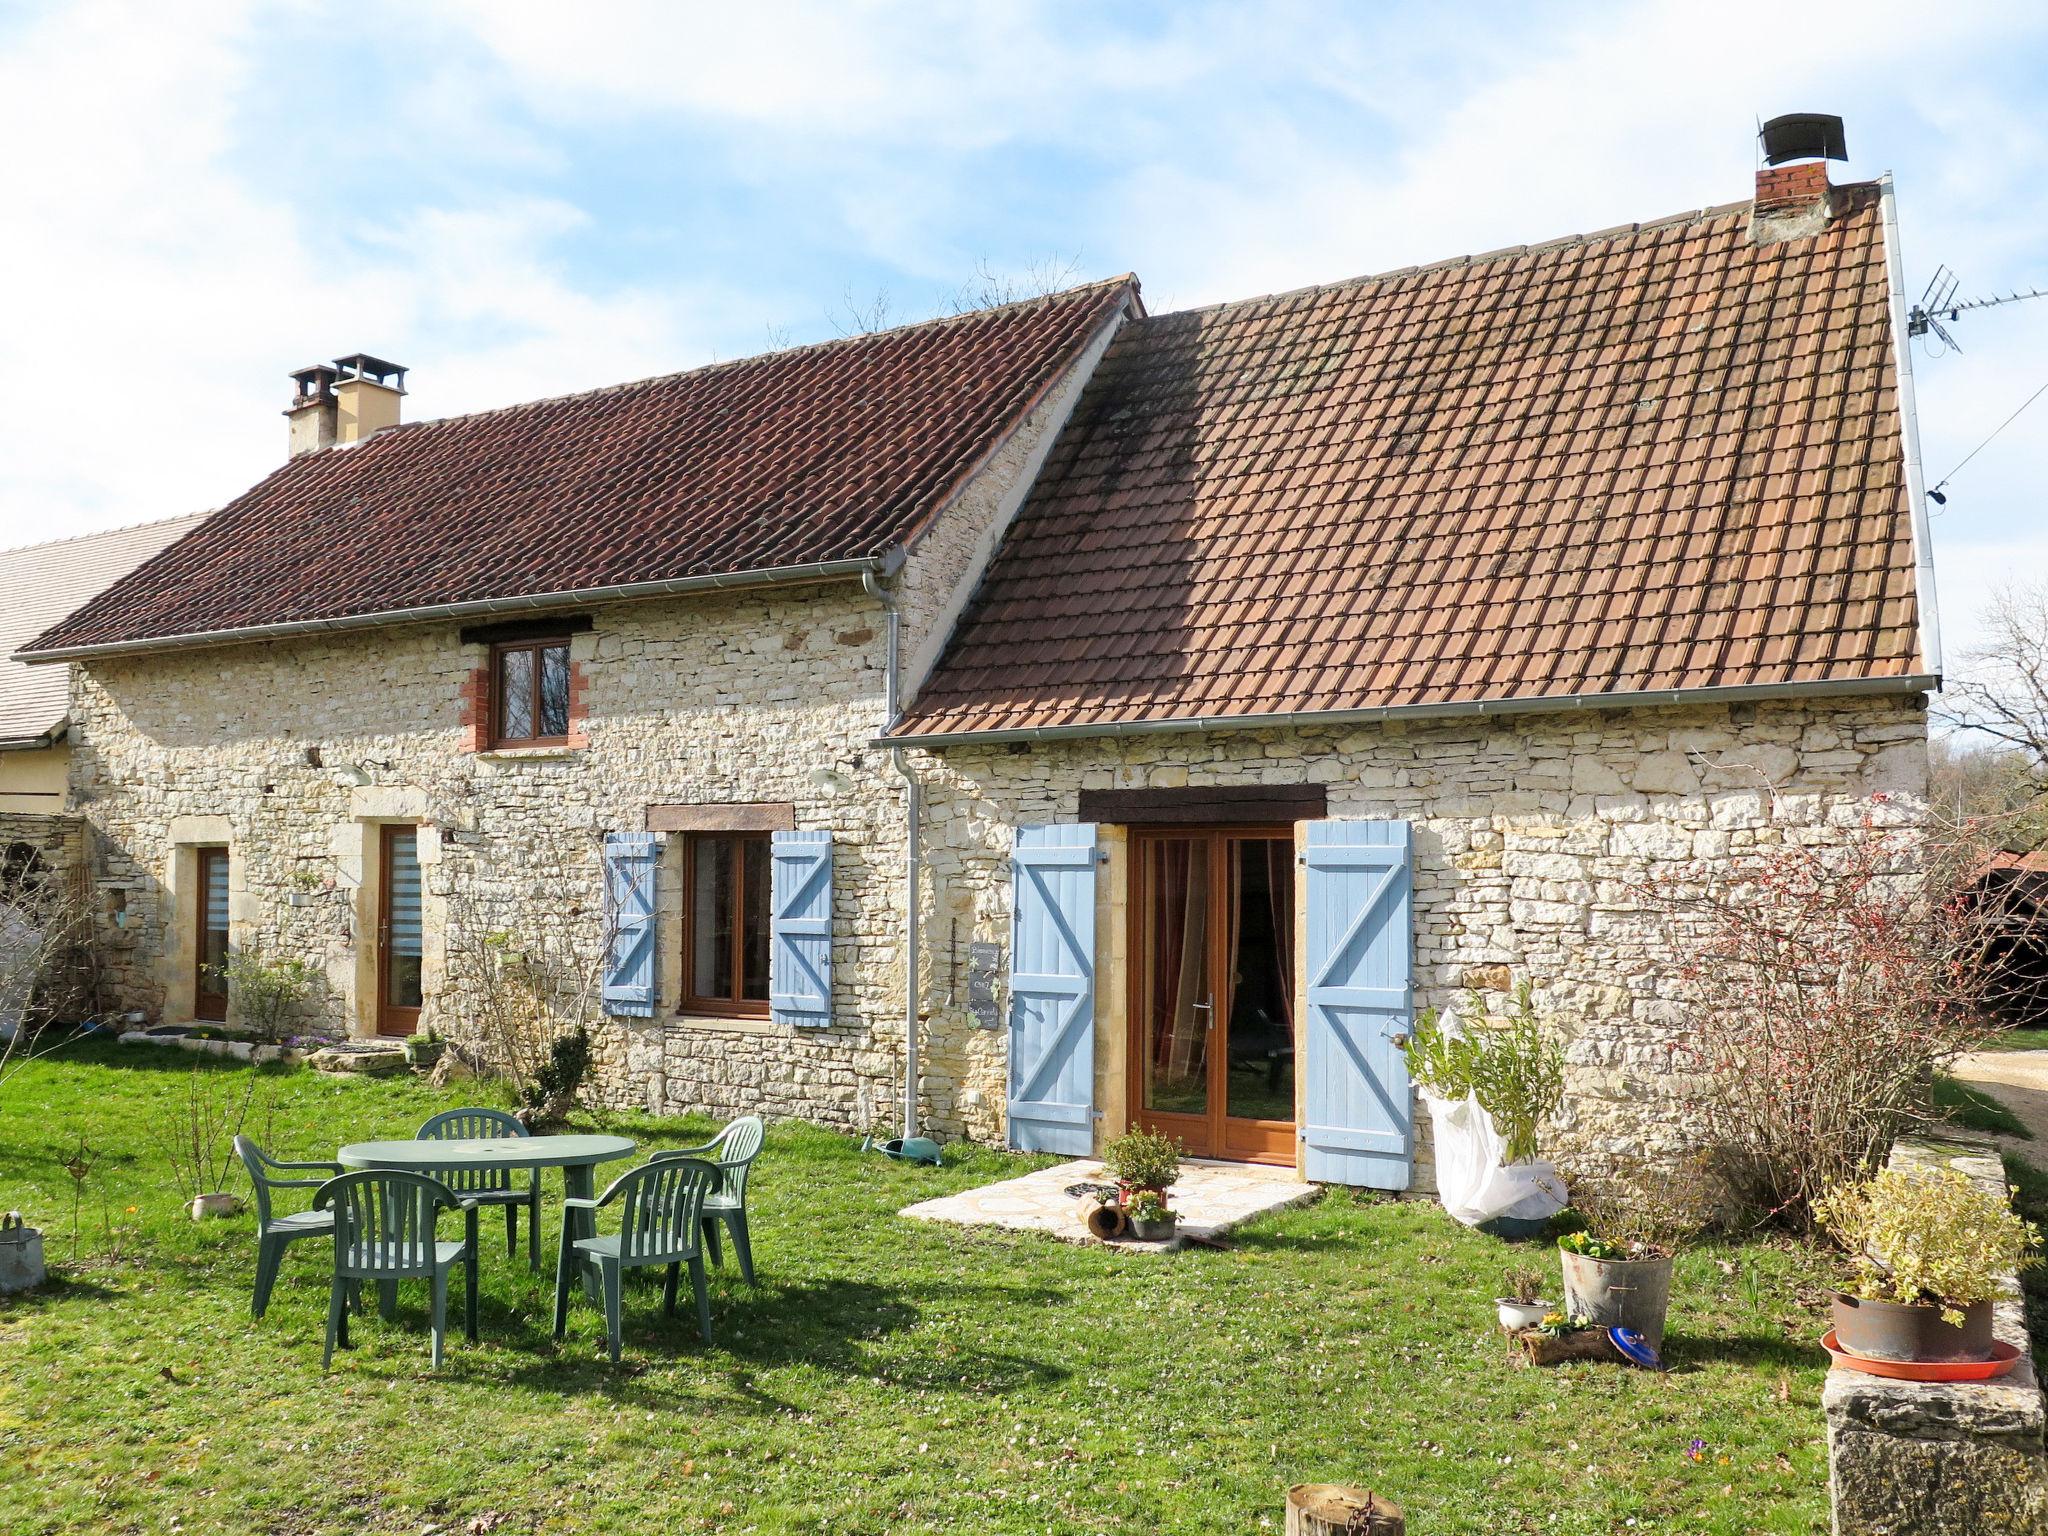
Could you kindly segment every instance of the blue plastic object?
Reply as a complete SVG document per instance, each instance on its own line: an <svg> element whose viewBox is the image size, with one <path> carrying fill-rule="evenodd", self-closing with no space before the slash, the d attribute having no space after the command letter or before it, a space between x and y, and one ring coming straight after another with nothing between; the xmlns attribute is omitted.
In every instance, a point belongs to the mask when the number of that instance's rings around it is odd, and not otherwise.
<svg viewBox="0 0 2048 1536"><path fill-rule="evenodd" d="M893 1138L879 1142L870 1137L863 1140L862 1149L879 1151L895 1159L923 1163L936 1167L941 1165L941 1149L935 1141L925 1137Z"/></svg>
<svg viewBox="0 0 2048 1536"><path fill-rule="evenodd" d="M1659 1371L1664 1369L1658 1352L1650 1346L1645 1336L1638 1331L1616 1326L1608 1329L1609 1338L1617 1350L1630 1362L1647 1369Z"/></svg>

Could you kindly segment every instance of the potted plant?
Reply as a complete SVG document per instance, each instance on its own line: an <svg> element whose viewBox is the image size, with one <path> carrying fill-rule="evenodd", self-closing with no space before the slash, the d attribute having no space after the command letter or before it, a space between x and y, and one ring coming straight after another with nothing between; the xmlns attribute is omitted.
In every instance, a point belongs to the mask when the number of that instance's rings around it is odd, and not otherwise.
<svg viewBox="0 0 2048 1536"><path fill-rule="evenodd" d="M1102 1160L1106 1171L1117 1183L1124 1205L1128 1208L1137 1194L1148 1190L1160 1196L1162 1202L1179 1174L1181 1147L1179 1140L1141 1129L1134 1129L1110 1141L1103 1149Z"/></svg>
<svg viewBox="0 0 2048 1536"><path fill-rule="evenodd" d="M1162 1242L1171 1240L1177 1232L1178 1213L1169 1208L1163 1195L1155 1189L1146 1188L1140 1191L1131 1199L1128 1210L1131 1236L1139 1241Z"/></svg>
<svg viewBox="0 0 2048 1536"><path fill-rule="evenodd" d="M1507 1239L1542 1236L1546 1222L1566 1205L1566 1189L1554 1166L1537 1158L1539 1130L1562 1104L1564 1087L1562 1043L1546 1035L1536 1012L1531 985L1525 980L1515 988L1513 1010L1499 1021L1469 1029L1447 1027L1433 1008L1422 1011L1403 1046L1409 1071L1431 1115L1440 1203L1458 1220ZM1468 995L1467 1017L1475 1022L1486 1018L1486 1000L1475 990Z"/></svg>
<svg viewBox="0 0 2048 1536"><path fill-rule="evenodd" d="M1641 1334L1653 1352L1661 1352L1668 1313L1675 1252L1704 1227L1711 1216L1716 1187L1703 1161L1695 1157L1672 1167L1627 1169L1576 1185L1574 1210L1583 1226L1558 1238L1566 1316L1600 1328L1621 1327Z"/></svg>
<svg viewBox="0 0 2048 1536"><path fill-rule="evenodd" d="M295 908L311 906L323 890L323 879L318 870L302 866L292 870L289 877L290 889L287 894L288 905Z"/></svg>
<svg viewBox="0 0 2048 1536"><path fill-rule="evenodd" d="M1503 1273L1506 1292L1495 1300L1499 1325L1504 1332L1513 1333L1541 1325L1551 1312L1551 1304L1541 1298L1542 1276L1534 1270L1510 1266Z"/></svg>
<svg viewBox="0 0 2048 1536"><path fill-rule="evenodd" d="M444 1051L446 1042L429 1025L402 1040L401 1044L407 1063L415 1068L430 1069L438 1062Z"/></svg>
<svg viewBox="0 0 2048 1536"><path fill-rule="evenodd" d="M2037 1262L2038 1230L2012 1210L2003 1195L1979 1187L1957 1168L1933 1170L1886 1169L1868 1180L1831 1186L1814 1204L1815 1216L1851 1255L1852 1279L1833 1297L1834 1338L1844 1352L1874 1360L1914 1362L1983 1361L1994 1357L1993 1306L2006 1277Z"/></svg>

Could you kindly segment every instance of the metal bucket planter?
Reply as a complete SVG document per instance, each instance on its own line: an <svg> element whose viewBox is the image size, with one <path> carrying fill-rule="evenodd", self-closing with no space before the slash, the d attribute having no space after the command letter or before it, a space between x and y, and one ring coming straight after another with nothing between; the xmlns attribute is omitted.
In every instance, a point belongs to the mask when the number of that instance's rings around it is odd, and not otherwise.
<svg viewBox="0 0 2048 1536"><path fill-rule="evenodd" d="M1870 1359L1903 1362L1989 1361L1994 1355L1993 1302L1986 1300L1960 1309L1965 1320L1959 1327L1942 1320L1940 1306L1924 1304L1907 1305L1857 1298L1837 1293L1833 1300L1833 1318L1836 1341L1845 1352Z"/></svg>
<svg viewBox="0 0 2048 1536"><path fill-rule="evenodd" d="M1629 1260L1598 1259L1560 1249L1564 1290L1564 1311L1571 1320L1583 1319L1599 1327L1622 1327L1642 1334L1653 1350L1661 1353L1669 1303L1673 1263L1671 1256Z"/></svg>
<svg viewBox="0 0 2048 1536"><path fill-rule="evenodd" d="M10 1212L0 1220L0 1294L29 1289L42 1283L46 1276L42 1234L39 1230L26 1225L18 1213Z"/></svg>

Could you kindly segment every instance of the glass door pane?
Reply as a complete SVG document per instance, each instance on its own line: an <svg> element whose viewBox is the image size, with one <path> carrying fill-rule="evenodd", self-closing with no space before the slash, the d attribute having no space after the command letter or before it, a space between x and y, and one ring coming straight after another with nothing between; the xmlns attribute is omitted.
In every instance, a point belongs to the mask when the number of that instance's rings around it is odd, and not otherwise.
<svg viewBox="0 0 2048 1536"><path fill-rule="evenodd" d="M202 1019L225 1020L227 1008L227 983L222 971L228 956L229 920L229 874L228 851L223 848L206 848L198 852L200 878L198 966L195 988L194 1015Z"/></svg>
<svg viewBox="0 0 2048 1536"><path fill-rule="evenodd" d="M1160 1113L1207 1116L1209 1105L1210 1028L1213 1016L1209 942L1209 840L1200 837L1147 839L1142 845L1147 925L1142 952L1146 969L1140 1041L1144 1108Z"/></svg>
<svg viewBox="0 0 2048 1536"><path fill-rule="evenodd" d="M1294 850L1290 839L1233 838L1231 858L1226 1114L1234 1119L1293 1122L1295 1108Z"/></svg>
<svg viewBox="0 0 2048 1536"><path fill-rule="evenodd" d="M418 861L416 832L408 827L389 830L386 843L387 913L388 934L384 1002L391 1009L419 1009L422 1000L421 975L423 944L420 865Z"/></svg>

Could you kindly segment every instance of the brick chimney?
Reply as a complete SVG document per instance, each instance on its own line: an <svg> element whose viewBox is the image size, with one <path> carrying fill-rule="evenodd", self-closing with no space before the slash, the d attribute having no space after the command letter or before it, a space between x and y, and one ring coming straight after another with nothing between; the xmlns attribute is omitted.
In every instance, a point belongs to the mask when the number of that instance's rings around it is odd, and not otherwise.
<svg viewBox="0 0 2048 1536"><path fill-rule="evenodd" d="M330 364L316 364L293 372L294 394L284 413L288 420L288 458L361 441L378 431L399 423L406 369L366 354L350 354Z"/></svg>
<svg viewBox="0 0 2048 1536"><path fill-rule="evenodd" d="M1759 136L1766 165L1757 172L1750 229L1752 240L1759 244L1813 235L1825 227L1832 205L1827 160L1846 159L1845 135L1840 117L1801 113L1780 116L1763 125Z"/></svg>

